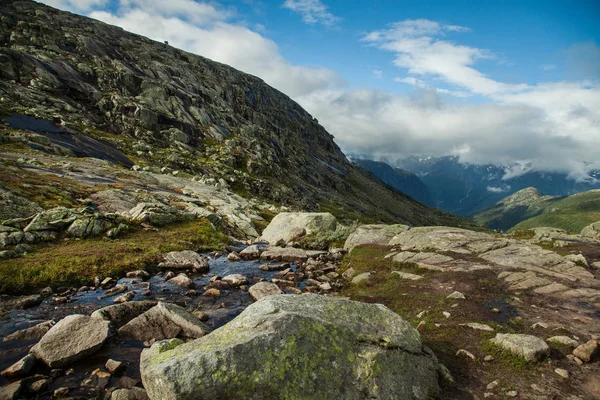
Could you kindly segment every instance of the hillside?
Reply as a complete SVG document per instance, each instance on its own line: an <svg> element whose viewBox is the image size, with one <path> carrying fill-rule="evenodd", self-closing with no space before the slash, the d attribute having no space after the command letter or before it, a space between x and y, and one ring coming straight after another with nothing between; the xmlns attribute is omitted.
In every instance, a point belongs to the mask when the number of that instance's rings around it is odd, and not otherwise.
<svg viewBox="0 0 600 400"><path fill-rule="evenodd" d="M544 196L536 188L526 188L500 201L492 208L473 215L473 220L477 223L498 230L523 230L538 227L554 227L577 233L581 232L582 228L600 219L600 190L593 190L569 196Z"/></svg>
<svg viewBox="0 0 600 400"><path fill-rule="evenodd" d="M0 111L7 118L6 137L2 150L12 152L2 158L18 161L9 168L23 169L22 156L36 157L41 153L56 156L96 157L145 172L214 180L244 198L297 209L329 211L342 218L407 223L413 225L443 224L452 225L468 223L455 217L427 207L390 188L375 182L366 173L349 162L329 134L314 118L288 97L257 78L224 65L97 21L57 10L29 1L14 1L1 3L0 42L0 92L2 96ZM29 201L37 201L26 191L5 181L5 186L15 195ZM41 134L46 138L33 137L31 132ZM29 115L43 120L27 119Z"/></svg>

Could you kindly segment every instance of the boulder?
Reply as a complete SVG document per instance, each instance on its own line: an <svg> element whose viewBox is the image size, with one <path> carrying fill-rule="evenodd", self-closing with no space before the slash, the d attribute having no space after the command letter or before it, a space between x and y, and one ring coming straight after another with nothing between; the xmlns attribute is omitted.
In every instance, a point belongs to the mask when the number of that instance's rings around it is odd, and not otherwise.
<svg viewBox="0 0 600 400"><path fill-rule="evenodd" d="M244 259L256 259L260 258L260 255L262 251L260 247L257 245L252 245L247 247L239 253L239 256Z"/></svg>
<svg viewBox="0 0 600 400"><path fill-rule="evenodd" d="M593 339L581 345L580 345L573 350L573 355L585 362L591 362L596 357L600 355L600 340Z"/></svg>
<svg viewBox="0 0 600 400"><path fill-rule="evenodd" d="M64 318L51 328L31 350L33 355L47 364L50 368L61 368L68 365L73 362L95 353L100 349L109 336L109 322L88 316L74 314Z"/></svg>
<svg viewBox="0 0 600 400"><path fill-rule="evenodd" d="M492 343L516 355L521 357L527 361L540 361L549 356L550 350L545 341L535 336L522 334L506 334L498 333L494 339L489 339Z"/></svg>
<svg viewBox="0 0 600 400"><path fill-rule="evenodd" d="M110 321L113 327L119 328L141 314L149 310L158 303L154 301L135 301L112 305L111 305L92 312L91 317L93 318Z"/></svg>
<svg viewBox="0 0 600 400"><path fill-rule="evenodd" d="M402 279L412 280L416 281L417 280L423 279L423 277L424 276L420 275L399 271L392 271L392 275L395 276L396 276Z"/></svg>
<svg viewBox="0 0 600 400"><path fill-rule="evenodd" d="M149 397L156 400L207 398L235 399L239 398L260 399L286 398L349 399L381 398L386 399L429 399L439 390L439 375L444 369L430 350L422 344L419 333L406 321L382 305L364 303L317 295L306 294L269 296L251 305L231 322L198 340L165 348L160 342L143 351L141 357L141 377Z"/></svg>
<svg viewBox="0 0 600 400"><path fill-rule="evenodd" d="M394 236L410 229L408 225L361 225L352 233L347 238L344 245L344 250L351 252L356 246L365 245L374 245L387 246L390 241Z"/></svg>
<svg viewBox="0 0 600 400"><path fill-rule="evenodd" d="M367 282L370 278L371 277L371 273L370 272L367 272L356 275L352 280L351 283L356 284L363 282Z"/></svg>
<svg viewBox="0 0 600 400"><path fill-rule="evenodd" d="M8 378L16 378L23 377L29 374L35 365L37 359L31 354L29 354L24 357L9 367L4 370L0 373L3 377Z"/></svg>
<svg viewBox="0 0 600 400"><path fill-rule="evenodd" d="M584 239L592 241L600 241L600 221L597 221L583 228L581 232L581 235Z"/></svg>
<svg viewBox="0 0 600 400"><path fill-rule="evenodd" d="M431 227L417 227L398 234L389 241L389 246L398 246L405 251L415 251L420 252L427 251L452 252L466 254L477 254L506 246L508 241L504 239L499 239L485 233L458 228L438 226Z"/></svg>
<svg viewBox="0 0 600 400"><path fill-rule="evenodd" d="M186 274L182 273L181 273L167 281L171 283L179 286L184 288L191 289L195 288L196 286L192 279L189 278Z"/></svg>
<svg viewBox="0 0 600 400"><path fill-rule="evenodd" d="M268 247L261 255L261 259L266 260L270 260L292 262L302 262L308 260L308 255L306 251L302 249L289 247L284 248L280 247Z"/></svg>
<svg viewBox="0 0 600 400"><path fill-rule="evenodd" d="M190 313L183 308L173 304L159 302L156 306L128 322L118 330L119 338L126 340L137 340L144 341L170 339L179 336L194 338L199 338L209 332L209 328Z"/></svg>
<svg viewBox="0 0 600 400"><path fill-rule="evenodd" d="M4 386L0 387L0 400L15 400L20 398L20 395L24 388L23 381L17 381Z"/></svg>
<svg viewBox="0 0 600 400"><path fill-rule="evenodd" d="M281 240L286 243L293 240L298 234L299 229L304 229L307 236L314 233L325 234L335 232L337 225L336 217L329 213L317 213L287 212L276 215L270 223L264 230L260 239L274 245Z"/></svg>
<svg viewBox="0 0 600 400"><path fill-rule="evenodd" d="M190 250L184 251L178 251L167 253L164 258L164 261L159 264L159 267L164 268L193 268L199 270L199 272L204 273L209 272L209 265L207 261L202 258L199 254L195 252Z"/></svg>
<svg viewBox="0 0 600 400"><path fill-rule="evenodd" d="M552 343L556 344L573 348L575 348L579 346L579 342L567 336L554 336L547 339L545 340L549 343Z"/></svg>
<svg viewBox="0 0 600 400"><path fill-rule="evenodd" d="M248 284L248 279L244 275L238 274L231 274L222 278L221 280L230 284L230 285L235 287Z"/></svg>
<svg viewBox="0 0 600 400"><path fill-rule="evenodd" d="M4 337L3 340L4 342L8 341L19 340L33 340L42 338L54 324L54 321L50 320L51 321L45 321L29 328L17 331Z"/></svg>
<svg viewBox="0 0 600 400"><path fill-rule="evenodd" d="M280 288L275 284L271 282L267 282L263 281L258 283L254 285L249 288L249 294L252 299L256 301L260 300L267 296L283 294Z"/></svg>

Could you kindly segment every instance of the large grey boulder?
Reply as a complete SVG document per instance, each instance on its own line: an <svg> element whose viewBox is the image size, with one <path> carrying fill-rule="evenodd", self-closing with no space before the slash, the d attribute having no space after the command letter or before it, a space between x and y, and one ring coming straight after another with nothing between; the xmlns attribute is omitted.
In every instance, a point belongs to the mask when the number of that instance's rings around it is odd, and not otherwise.
<svg viewBox="0 0 600 400"><path fill-rule="evenodd" d="M383 225L364 225L360 226L352 233L347 238L344 245L344 249L350 252L357 246L364 245L376 245L387 246L390 240L395 236L410 229L408 225L402 225L398 224L394 225Z"/></svg>
<svg viewBox="0 0 600 400"><path fill-rule="evenodd" d="M335 232L337 225L336 217L329 213L301 213L303 212L293 213L281 213L274 217L268 226L264 230L260 239L271 244L275 244L280 241L288 242L294 240L299 231L304 230L306 236L315 233L331 233Z"/></svg>
<svg viewBox="0 0 600 400"><path fill-rule="evenodd" d="M256 301L260 300L265 297L275 295L279 295L284 293L275 283L263 281L264 282L259 282L249 288L249 295L252 299Z"/></svg>
<svg viewBox="0 0 600 400"><path fill-rule="evenodd" d="M535 336L522 334L506 334L498 333L494 339L489 339L492 343L516 355L521 357L527 361L541 361L545 358L550 355L550 349L545 341Z"/></svg>
<svg viewBox="0 0 600 400"><path fill-rule="evenodd" d="M419 333L406 321L382 305L363 303L316 295L278 295L267 297L251 305L230 323L197 340L176 346L167 346L160 342L143 351L141 357L141 376L149 397L153 400L226 398L267 399L281 398L356 399L374 398L391 399L429 399L439 390L438 379L440 372L445 371L431 351L422 344Z"/></svg>
<svg viewBox="0 0 600 400"><path fill-rule="evenodd" d="M73 362L95 353L100 349L109 336L109 322L99 319L83 315L69 315L60 321L48 331L36 345L31 349L31 353L38 359L44 361L50 368L61 368L68 365Z"/></svg>
<svg viewBox="0 0 600 400"><path fill-rule="evenodd" d="M183 308L173 304L160 302L156 306L128 322L118 330L119 338L126 340L133 340L148 341L154 339L158 340L174 338L180 336L191 338L198 338L207 334L210 330L210 328L198 320L195 316L188 312Z"/></svg>
<svg viewBox="0 0 600 400"><path fill-rule="evenodd" d="M164 257L164 261L159 264L159 267L166 268L193 268L199 270L199 272L209 272L209 266L208 262L201 257L200 254L190 250L186 250L184 251L176 251L167 253Z"/></svg>
<svg viewBox="0 0 600 400"><path fill-rule="evenodd" d="M105 320L111 322L114 328L119 328L141 314L156 306L157 302L155 301L135 301L131 302L128 302L107 306L97 310L92 313L90 317Z"/></svg>
<svg viewBox="0 0 600 400"><path fill-rule="evenodd" d="M308 260L309 254L305 250L297 248L289 247L281 248L283 247L269 247L261 254L260 258L264 260L269 260L291 262L302 262Z"/></svg>

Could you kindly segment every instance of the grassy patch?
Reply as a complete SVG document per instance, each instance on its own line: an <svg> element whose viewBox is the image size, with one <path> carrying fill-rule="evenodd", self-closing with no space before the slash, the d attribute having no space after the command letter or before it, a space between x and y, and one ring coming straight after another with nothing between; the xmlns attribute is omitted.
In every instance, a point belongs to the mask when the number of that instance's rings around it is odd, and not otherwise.
<svg viewBox="0 0 600 400"><path fill-rule="evenodd" d="M0 293L19 293L36 288L51 285L80 285L89 284L95 276L106 277L106 276L119 277L128 271L139 269L154 269L161 254L171 251L202 248L207 249L217 249L228 242L227 236L213 229L209 221L205 219L172 225L155 232L136 228L117 240L108 240L100 238L83 240L72 240L40 246L38 250L22 258L0 261Z"/></svg>

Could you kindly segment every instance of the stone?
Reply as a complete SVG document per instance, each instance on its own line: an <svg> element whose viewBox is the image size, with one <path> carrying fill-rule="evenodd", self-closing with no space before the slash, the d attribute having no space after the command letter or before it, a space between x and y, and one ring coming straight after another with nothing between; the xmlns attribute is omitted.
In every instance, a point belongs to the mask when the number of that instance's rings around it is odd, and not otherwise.
<svg viewBox="0 0 600 400"><path fill-rule="evenodd" d="M495 330L493 328L486 324L478 323L467 323L463 324L460 324L460 326L465 326L475 330L487 331L492 332Z"/></svg>
<svg viewBox="0 0 600 400"><path fill-rule="evenodd" d="M476 356L467 350L463 349L459 349L455 355L458 356L465 356L469 358L474 361L476 361Z"/></svg>
<svg viewBox="0 0 600 400"><path fill-rule="evenodd" d="M415 274L403 272L401 271L392 271L392 275L396 276L402 279L412 280L414 281L423 279L423 276Z"/></svg>
<svg viewBox="0 0 600 400"><path fill-rule="evenodd" d="M9 367L4 370L0 373L3 377L12 379L27 376L32 370L36 362L36 358L31 354L29 354L24 357Z"/></svg>
<svg viewBox="0 0 600 400"><path fill-rule="evenodd" d="M252 245L247 247L239 253L239 256L244 259L256 259L260 258L260 255L262 251L261 249L262 248L257 245Z"/></svg>
<svg viewBox="0 0 600 400"><path fill-rule="evenodd" d="M260 240L265 241L273 245L281 241L285 243L292 241L298 234L298 229L304 229L306 235L310 235L314 233L324 235L335 232L337 225L337 220L331 213L319 213L285 212L276 215L266 228L263 231Z"/></svg>
<svg viewBox="0 0 600 400"><path fill-rule="evenodd" d="M38 324L29 328L17 331L4 337L3 340L4 342L16 340L30 340L41 339L55 323L51 320L49 321L45 321Z"/></svg>
<svg viewBox="0 0 600 400"><path fill-rule="evenodd" d="M573 350L573 355L587 363L592 362L594 358L600 355L600 340L593 339L580 345Z"/></svg>
<svg viewBox="0 0 600 400"><path fill-rule="evenodd" d="M489 362L494 361L495 358L491 355L487 355L484 357L484 361Z"/></svg>
<svg viewBox="0 0 600 400"><path fill-rule="evenodd" d="M211 288L207 290L201 295L208 297L219 298L221 295L221 293L219 289L213 288Z"/></svg>
<svg viewBox="0 0 600 400"><path fill-rule="evenodd" d="M568 379L570 375L568 371L564 369L558 368L557 368L553 371L557 374L564 379Z"/></svg>
<svg viewBox="0 0 600 400"><path fill-rule="evenodd" d="M240 255L236 252L235 251L230 253L229 253L227 257L228 260L231 261L235 262L236 261L240 261L241 259Z"/></svg>
<svg viewBox="0 0 600 400"><path fill-rule="evenodd" d="M35 377L29 378L26 381L26 390L30 393L34 393L36 394L45 391L52 381L52 380L42 376L40 376L40 379L35 379Z"/></svg>
<svg viewBox="0 0 600 400"><path fill-rule="evenodd" d="M229 283L231 286L236 287L248 284L248 280L244 275L238 274L231 274L222 278L221 280Z"/></svg>
<svg viewBox="0 0 600 400"><path fill-rule="evenodd" d="M113 302L117 304L121 303L125 303L130 301L131 300L135 297L135 292L128 292L120 296L113 300Z"/></svg>
<svg viewBox="0 0 600 400"><path fill-rule="evenodd" d="M132 302L122 303L108 306L95 311L90 315L93 318L110 321L112 326L118 329L134 318L154 307L158 303L154 301L134 301Z"/></svg>
<svg viewBox="0 0 600 400"><path fill-rule="evenodd" d="M549 343L552 343L565 346L574 348L578 346L579 346L579 342L567 336L554 336L547 339L545 340Z"/></svg>
<svg viewBox="0 0 600 400"><path fill-rule="evenodd" d="M147 400L148 398L145 390L141 388L137 387L133 387L126 389L118 389L114 391L111 395L110 400Z"/></svg>
<svg viewBox="0 0 600 400"><path fill-rule="evenodd" d="M203 273L209 272L210 267L207 261L194 251L187 250L185 251L177 251L168 253L164 256L164 260L159 265L159 267L164 268L176 269L181 268L192 268L198 270L198 272Z"/></svg>
<svg viewBox="0 0 600 400"><path fill-rule="evenodd" d="M550 350L546 342L536 336L521 334L508 334L498 333L495 338L489 340L490 342L522 358L527 361L540 361L549 356Z"/></svg>
<svg viewBox="0 0 600 400"><path fill-rule="evenodd" d="M583 228L581 232L581 235L584 239L594 241L600 241L600 221L597 221Z"/></svg>
<svg viewBox="0 0 600 400"><path fill-rule="evenodd" d="M291 262L303 262L307 260L308 256L307 251L298 248L286 247L285 248L279 247L270 247L261 253L261 259L265 260L269 260Z"/></svg>
<svg viewBox="0 0 600 400"><path fill-rule="evenodd" d="M371 274L370 272L366 272L355 276L352 280L351 283L354 284L358 284L362 282L368 282L371 276Z"/></svg>
<svg viewBox="0 0 600 400"><path fill-rule="evenodd" d="M176 276L168 280L168 282L187 289L192 289L196 287L196 286L192 279L190 279L185 273L181 273Z"/></svg>
<svg viewBox="0 0 600 400"><path fill-rule="evenodd" d="M352 267L351 267L342 273L342 277L347 280L349 280L353 278L357 273L356 272Z"/></svg>
<svg viewBox="0 0 600 400"><path fill-rule="evenodd" d="M185 309L173 304L160 302L154 307L134 318L118 330L119 337L124 340L135 340L144 341L168 339L174 338L178 336L193 338L198 338L208 333L210 329Z"/></svg>
<svg viewBox="0 0 600 400"><path fill-rule="evenodd" d="M53 394L55 398L62 398L67 396L69 392L70 389L67 387L61 387L55 390L54 390Z"/></svg>
<svg viewBox="0 0 600 400"><path fill-rule="evenodd" d="M506 396L511 397L516 397L518 396L518 392L513 390L512 391L508 391L506 392Z"/></svg>
<svg viewBox="0 0 600 400"><path fill-rule="evenodd" d="M150 277L150 274L147 272L143 270L134 270L136 271L131 271L126 274L126 277L129 278L133 278L146 279Z"/></svg>
<svg viewBox="0 0 600 400"><path fill-rule="evenodd" d="M122 362L111 359L110 359L106 361L105 367L110 373L115 374L120 374L125 369L125 365Z"/></svg>
<svg viewBox="0 0 600 400"><path fill-rule="evenodd" d="M581 254L570 254L565 256L565 259L581 265L585 267L589 267L589 265L585 257Z"/></svg>
<svg viewBox="0 0 600 400"><path fill-rule="evenodd" d="M50 329L35 346L31 349L31 353L38 359L42 361L52 368L61 368L97 352L108 338L110 334L108 321L76 314L65 317Z"/></svg>
<svg viewBox="0 0 600 400"><path fill-rule="evenodd" d="M24 388L23 381L17 381L1 387L0 388L0 400L16 400L20 398L20 395Z"/></svg>
<svg viewBox="0 0 600 400"><path fill-rule="evenodd" d="M448 312L444 311L442 313L445 318L450 318L451 316L452 315Z"/></svg>
<svg viewBox="0 0 600 400"><path fill-rule="evenodd" d="M495 380L491 382L486 386L487 391L488 390L492 390L496 388L499 384L499 381L497 380Z"/></svg>
<svg viewBox="0 0 600 400"><path fill-rule="evenodd" d="M454 291L454 292L446 297L446 299L466 299L465 295L460 292L456 291Z"/></svg>
<svg viewBox="0 0 600 400"><path fill-rule="evenodd" d="M596 374L589 377L588 378L583 385L583 387L586 391L591 397L591 398L596 399L600 398L600 376L597 375L599 374Z"/></svg>
<svg viewBox="0 0 600 400"><path fill-rule="evenodd" d="M248 292L250 297L255 301L261 300L263 298L267 296L283 294L280 288L274 283L268 282L263 281L255 284L250 287Z"/></svg>
<svg viewBox="0 0 600 400"><path fill-rule="evenodd" d="M398 246L404 251L428 252L432 250L442 252L452 252L466 254L477 254L482 253L505 246L508 240L503 239L499 239L482 232L477 232L459 228L436 226L434 227L416 227L396 235L389 241L389 246Z"/></svg>
<svg viewBox="0 0 600 400"><path fill-rule="evenodd" d="M257 399L292 398L300 395L317 399L356 399L373 398L428 399L439 390L439 380L443 369L431 351L422 345L419 333L405 321L384 306L310 294L269 296L251 305L232 321L203 338L161 351L161 341L142 352L141 361L142 382L151 399L208 398L214 396L230 398L247 398L250 392Z"/></svg>
<svg viewBox="0 0 600 400"><path fill-rule="evenodd" d="M396 235L406 231L410 228L406 225L360 225L354 232L349 235L344 244L344 250L351 252L356 246L367 245L372 245L387 246L391 239Z"/></svg>

